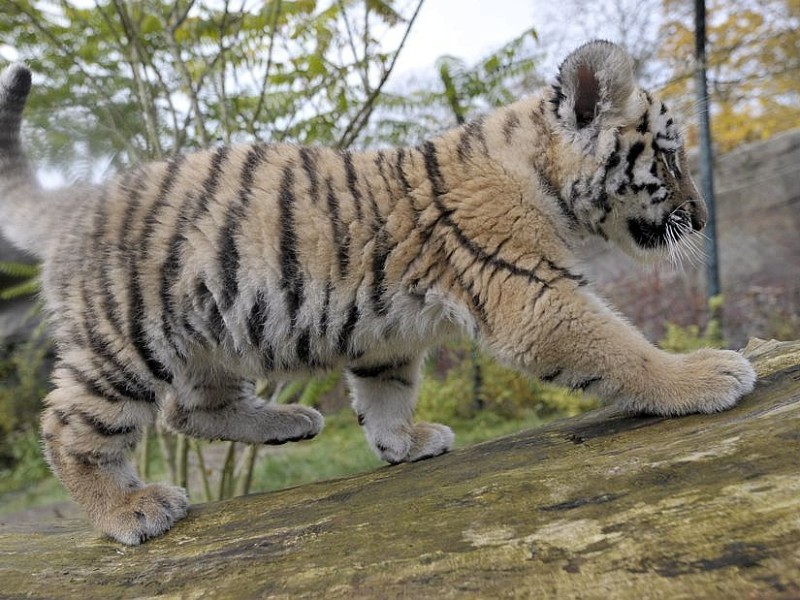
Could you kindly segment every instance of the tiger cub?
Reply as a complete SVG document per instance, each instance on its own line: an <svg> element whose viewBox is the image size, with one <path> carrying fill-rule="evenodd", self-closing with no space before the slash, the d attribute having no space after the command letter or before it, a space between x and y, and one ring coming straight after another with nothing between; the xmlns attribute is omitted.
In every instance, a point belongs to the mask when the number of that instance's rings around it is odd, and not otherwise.
<svg viewBox="0 0 800 600"><path fill-rule="evenodd" d="M680 356L657 349L590 291L575 264L573 249L586 234L603 237L640 257L677 252L706 223L705 205L689 174L680 130L664 104L634 83L632 58L611 42L595 41L576 49L562 64L557 82L532 96L414 147L362 152L276 144L223 146L133 168L108 183L50 191L39 188L19 142L20 118L32 81L25 65L10 65L0 79L0 190L5 236L43 259L42 289L60 354L41 424L48 463L99 530L128 545L162 534L187 513L187 496L182 488L141 482L127 456L159 409L167 426L191 436L264 444L310 439L322 431L323 417L310 407L268 404L254 393L255 378L345 368L357 416L372 450L389 463L420 460L449 451L454 433L443 425L412 420L425 349L457 335L472 336L495 358L526 373L610 399L632 413L671 415L725 410L754 388L755 375L750 363L736 352L706 349Z"/></svg>

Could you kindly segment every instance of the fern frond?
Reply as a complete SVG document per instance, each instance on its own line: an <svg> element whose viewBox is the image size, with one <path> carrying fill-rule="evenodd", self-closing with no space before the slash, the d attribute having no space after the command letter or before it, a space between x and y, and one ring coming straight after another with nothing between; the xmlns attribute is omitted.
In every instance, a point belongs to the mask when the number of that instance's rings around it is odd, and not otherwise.
<svg viewBox="0 0 800 600"><path fill-rule="evenodd" d="M37 277L40 272L40 266L37 264L30 264L15 262L0 261L0 274L15 278L30 278Z"/></svg>
<svg viewBox="0 0 800 600"><path fill-rule="evenodd" d="M0 300L12 300L37 294L40 288L39 277L33 277L21 283L0 290Z"/></svg>

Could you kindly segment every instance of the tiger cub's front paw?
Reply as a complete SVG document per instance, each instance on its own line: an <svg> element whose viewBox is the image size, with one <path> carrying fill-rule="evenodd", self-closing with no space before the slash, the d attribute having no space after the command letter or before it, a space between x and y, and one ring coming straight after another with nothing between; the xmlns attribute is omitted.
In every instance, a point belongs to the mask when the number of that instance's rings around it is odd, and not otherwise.
<svg viewBox="0 0 800 600"><path fill-rule="evenodd" d="M756 373L749 361L737 352L725 350L701 349L689 354L674 356L675 362L670 365L668 376L654 383L653 388L648 397L635 400L627 405L631 412L669 416L697 413L710 413L722 411L732 408L740 398L753 390L756 379Z"/></svg>
<svg viewBox="0 0 800 600"><path fill-rule="evenodd" d="M435 423L417 423L399 432L392 432L381 436L373 442L375 449L380 457L389 463L412 462L429 458L448 452L452 447L454 439L454 433L450 428L444 425Z"/></svg>
<svg viewBox="0 0 800 600"><path fill-rule="evenodd" d="M694 410L688 412L712 413L726 410L734 406L740 398L754 389L756 378L755 370L747 359L737 352L726 350L702 349L685 356L685 367L695 388L696 397Z"/></svg>

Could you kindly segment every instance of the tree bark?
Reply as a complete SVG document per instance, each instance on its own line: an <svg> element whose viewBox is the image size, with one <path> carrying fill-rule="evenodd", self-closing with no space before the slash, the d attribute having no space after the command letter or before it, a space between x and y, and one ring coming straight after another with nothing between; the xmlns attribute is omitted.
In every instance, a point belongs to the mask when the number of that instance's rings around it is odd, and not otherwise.
<svg viewBox="0 0 800 600"><path fill-rule="evenodd" d="M672 419L622 416L611 407L414 464L387 467L365 475L198 506L167 535L138 547L124 547L94 533L82 519L30 528L0 526L0 595L4 598L127 598L160 596L202 598L616 598L800 598L800 342L751 342L745 352L753 359L760 377L755 391L729 412Z"/></svg>

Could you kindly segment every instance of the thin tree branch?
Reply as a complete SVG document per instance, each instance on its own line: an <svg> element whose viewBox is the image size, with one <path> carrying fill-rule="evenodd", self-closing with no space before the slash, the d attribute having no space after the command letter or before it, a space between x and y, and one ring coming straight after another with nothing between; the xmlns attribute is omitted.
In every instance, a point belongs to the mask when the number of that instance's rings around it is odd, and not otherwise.
<svg viewBox="0 0 800 600"><path fill-rule="evenodd" d="M122 0L113 0L114 6L120 19L123 31L129 42L127 55L143 112L148 141L152 154L158 159L163 155L157 122L157 112L154 101L146 84L145 78L139 69L145 67L140 51L139 38L139 32L132 20L127 8Z"/></svg>
<svg viewBox="0 0 800 600"><path fill-rule="evenodd" d="M355 37L348 18L345 5L343 0L337 0L338 5L343 19L347 36L348 44L353 56L353 65L356 66L365 61L367 48L365 48L365 54L364 59L360 59L355 44ZM370 92L370 84L367 69L360 69L359 74L362 81L365 91ZM368 6L368 5L365 1L365 5Z"/></svg>
<svg viewBox="0 0 800 600"><path fill-rule="evenodd" d="M194 117L195 129L198 141L201 145L206 146L209 144L209 140L204 117L200 104L198 92L200 85L195 88L191 75L181 54L181 48L177 41L176 34L177 27L174 23L170 23L165 20L163 16L159 14L158 17L164 29L167 45L175 63L176 69L182 81L183 90L188 96Z"/></svg>
<svg viewBox="0 0 800 600"><path fill-rule="evenodd" d="M262 85L256 108L248 125L248 131L255 136L255 125L260 119L263 108L273 62L274 45L278 22L282 7L282 0L276 0L274 10L273 18L270 29L270 37L267 56L267 60L265 72L262 81Z"/></svg>
<svg viewBox="0 0 800 600"><path fill-rule="evenodd" d="M392 72L399 56L406 42L423 4L424 0L419 1L409 21L400 43L388 67L384 72L381 79L376 87L372 91L360 109L349 123L340 137L336 145L341 148L346 148L350 146L366 125L374 109L377 100L385 84Z"/></svg>

